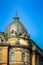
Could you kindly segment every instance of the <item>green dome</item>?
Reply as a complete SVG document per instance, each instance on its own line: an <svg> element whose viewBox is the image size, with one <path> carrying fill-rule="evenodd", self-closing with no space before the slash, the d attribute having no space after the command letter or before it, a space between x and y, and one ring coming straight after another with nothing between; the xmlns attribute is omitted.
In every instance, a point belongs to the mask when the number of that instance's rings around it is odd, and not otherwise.
<svg viewBox="0 0 43 65"><path fill-rule="evenodd" d="M18 17L16 17L18 16L14 17L14 19L12 23L8 25L8 27L6 29L5 34L6 32L9 36L11 32L15 32L17 36L18 34L18 36L21 35L26 34L24 35L28 34L27 31L21 22L20 22Z"/></svg>

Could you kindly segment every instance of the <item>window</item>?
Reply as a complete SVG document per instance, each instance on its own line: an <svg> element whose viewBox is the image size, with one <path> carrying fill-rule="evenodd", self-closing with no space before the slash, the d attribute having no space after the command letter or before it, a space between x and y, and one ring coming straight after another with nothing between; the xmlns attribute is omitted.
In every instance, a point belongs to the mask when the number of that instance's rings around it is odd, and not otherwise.
<svg viewBox="0 0 43 65"><path fill-rule="evenodd" d="M31 52L27 53L27 62L30 63L30 53Z"/></svg>
<svg viewBox="0 0 43 65"><path fill-rule="evenodd" d="M11 52L10 57L10 61L15 61L15 53L13 52Z"/></svg>
<svg viewBox="0 0 43 65"><path fill-rule="evenodd" d="M22 53L22 61L25 61L25 53Z"/></svg>

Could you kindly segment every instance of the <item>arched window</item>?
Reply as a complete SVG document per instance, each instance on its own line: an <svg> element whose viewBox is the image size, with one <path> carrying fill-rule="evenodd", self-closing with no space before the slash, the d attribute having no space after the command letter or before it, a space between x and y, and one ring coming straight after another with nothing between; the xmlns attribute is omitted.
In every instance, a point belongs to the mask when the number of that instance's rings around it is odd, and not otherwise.
<svg viewBox="0 0 43 65"><path fill-rule="evenodd" d="M25 61L25 53L22 53L22 61Z"/></svg>
<svg viewBox="0 0 43 65"><path fill-rule="evenodd" d="M10 54L10 61L15 61L15 54L16 53L12 52Z"/></svg>

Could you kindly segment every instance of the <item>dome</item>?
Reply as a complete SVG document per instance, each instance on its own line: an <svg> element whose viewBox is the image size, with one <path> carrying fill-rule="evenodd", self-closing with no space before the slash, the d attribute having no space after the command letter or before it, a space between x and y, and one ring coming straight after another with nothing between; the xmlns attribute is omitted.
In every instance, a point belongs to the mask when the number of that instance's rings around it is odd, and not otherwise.
<svg viewBox="0 0 43 65"><path fill-rule="evenodd" d="M21 22L20 22L18 17L16 16L15 16L12 23L9 24L5 31L5 32L9 37L11 33L15 33L17 37L18 36L26 36L27 35L28 36L27 30L25 28Z"/></svg>

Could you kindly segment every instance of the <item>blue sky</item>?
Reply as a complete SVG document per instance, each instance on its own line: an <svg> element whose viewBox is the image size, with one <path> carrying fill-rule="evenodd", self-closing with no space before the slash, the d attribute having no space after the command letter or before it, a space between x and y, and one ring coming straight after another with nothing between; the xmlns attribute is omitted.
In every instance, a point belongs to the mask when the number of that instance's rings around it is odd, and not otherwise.
<svg viewBox="0 0 43 65"><path fill-rule="evenodd" d="M28 32L30 35L31 39L32 39L38 44L36 45L40 45L38 46L43 49L43 0L0 0L0 32L6 31L5 30L9 23L10 24L12 22L14 15L15 17L16 10L17 8L18 16L20 20L26 28Z"/></svg>

